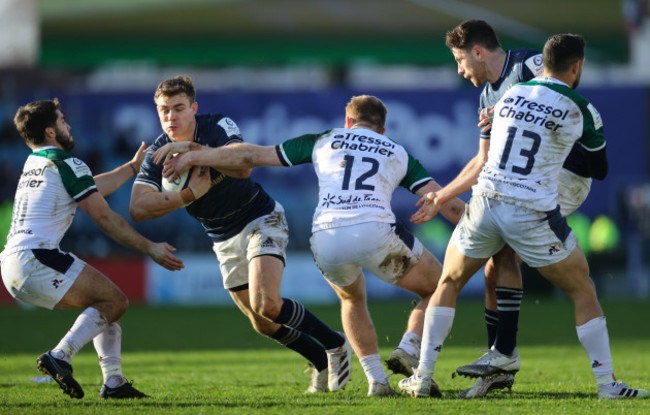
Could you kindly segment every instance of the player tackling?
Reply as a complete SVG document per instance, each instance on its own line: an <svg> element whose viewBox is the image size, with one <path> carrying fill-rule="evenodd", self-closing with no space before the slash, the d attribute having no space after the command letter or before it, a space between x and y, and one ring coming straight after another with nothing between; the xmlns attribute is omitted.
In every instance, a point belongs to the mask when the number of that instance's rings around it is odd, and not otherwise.
<svg viewBox="0 0 650 415"><path fill-rule="evenodd" d="M550 36L543 50L544 76L512 86L495 106L490 140L481 140L481 152L485 162L463 217L454 231L445 256L443 274L426 312L421 356L416 373L398 384L402 391L415 397L428 397L436 363L444 341L452 328L457 297L468 280L489 258L508 244L528 264L565 293L574 304L577 335L589 358L601 399L648 398L648 391L629 387L615 378L609 344L608 330L585 257L557 202L558 178L564 161L576 142L584 149L595 178L602 179L607 175L606 147L601 116L591 103L573 90L578 86L584 62L584 40L578 35L565 34ZM518 371L518 360L493 348L471 366L478 376ZM558 117L548 114L559 128L529 122L520 117L507 117L504 108L526 100L530 108L551 107L558 110ZM434 192L421 199L422 208L412 216L412 220L417 223L432 219L444 201Z"/></svg>

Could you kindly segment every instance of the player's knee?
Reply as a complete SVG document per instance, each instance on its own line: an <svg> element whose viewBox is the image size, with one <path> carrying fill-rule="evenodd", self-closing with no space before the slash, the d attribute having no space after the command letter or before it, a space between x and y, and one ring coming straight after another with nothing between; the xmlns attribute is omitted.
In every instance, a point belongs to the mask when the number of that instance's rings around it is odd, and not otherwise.
<svg viewBox="0 0 650 415"><path fill-rule="evenodd" d="M268 298L251 302L251 306L254 312L258 315L270 320L275 320L280 313L281 309L281 303Z"/></svg>
<svg viewBox="0 0 650 415"><path fill-rule="evenodd" d="M115 303L116 307L116 311L117 317L115 318L116 322L126 311L127 310L130 303L128 297L124 294L120 292L120 294L116 300Z"/></svg>

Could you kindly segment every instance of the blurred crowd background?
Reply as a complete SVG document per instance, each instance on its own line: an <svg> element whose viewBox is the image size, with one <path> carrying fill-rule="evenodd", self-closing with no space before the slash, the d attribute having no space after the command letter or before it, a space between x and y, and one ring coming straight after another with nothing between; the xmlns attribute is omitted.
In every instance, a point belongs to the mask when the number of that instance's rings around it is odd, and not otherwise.
<svg viewBox="0 0 650 415"><path fill-rule="evenodd" d="M159 81L178 75L190 75L195 83L200 112L219 112L230 116L239 126L246 141L269 146L304 133L315 133L344 124L344 106L352 95L368 93L382 98L388 106L387 135L406 146L442 185L451 180L478 150L477 108L480 91L458 75L453 57L444 44L445 32L467 18L485 19L496 29L504 48L532 47L540 50L549 34L577 32L587 40L587 62L579 91L593 103L603 116L610 160L610 175L604 182L596 182L584 206L568 219L589 258L594 278L605 295L648 298L649 289L647 257L650 222L649 146L650 134L650 0L491 0L183 0L0 0L0 243L4 246L17 182L28 150L12 123L17 108L32 100L59 98L77 143L74 154L88 163L94 173L110 170L130 159L142 140L150 144L161 132L152 96ZM311 217L317 200L317 182L310 165L288 169L263 167L252 174L286 209L291 230L289 251L308 254ZM210 242L198 223L180 210L157 220L132 224L151 239L169 241L183 253L206 254L214 261ZM119 261L134 255L105 237L80 209L61 247L85 257ZM453 227L442 218L411 228L440 260ZM394 208L404 223L415 209L416 197L400 189L394 199ZM111 207L128 219L130 184L108 198ZM540 279L530 280L530 288L548 289Z"/></svg>

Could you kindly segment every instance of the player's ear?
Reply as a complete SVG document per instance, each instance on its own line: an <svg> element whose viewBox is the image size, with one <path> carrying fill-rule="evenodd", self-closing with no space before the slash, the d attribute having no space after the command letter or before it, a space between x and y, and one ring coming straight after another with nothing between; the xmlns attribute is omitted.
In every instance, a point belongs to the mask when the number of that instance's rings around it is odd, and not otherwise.
<svg viewBox="0 0 650 415"><path fill-rule="evenodd" d="M46 127L44 133L45 133L45 137L53 138L56 136L56 132L54 128L52 127Z"/></svg>
<svg viewBox="0 0 650 415"><path fill-rule="evenodd" d="M350 117L346 116L345 119L344 129L345 128L351 128L352 124L352 119L351 121Z"/></svg>
<svg viewBox="0 0 650 415"><path fill-rule="evenodd" d="M195 115L197 113L198 109L198 102L194 101L191 106L192 106L193 115Z"/></svg>
<svg viewBox="0 0 650 415"><path fill-rule="evenodd" d="M484 54L484 49L482 46L478 45L474 45L471 50L471 53L475 59L479 60L482 59L482 58Z"/></svg>

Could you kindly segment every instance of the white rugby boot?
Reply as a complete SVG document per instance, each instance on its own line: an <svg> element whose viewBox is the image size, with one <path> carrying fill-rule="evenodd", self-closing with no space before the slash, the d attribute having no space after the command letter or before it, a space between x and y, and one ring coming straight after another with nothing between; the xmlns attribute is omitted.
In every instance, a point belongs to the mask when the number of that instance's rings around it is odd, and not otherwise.
<svg viewBox="0 0 650 415"><path fill-rule="evenodd" d="M339 333L344 337L345 342L342 346L335 348L326 350L328 362L328 386L330 391L334 392L344 388L347 383L350 379L351 371L351 359L353 352L351 346L346 337L343 333Z"/></svg>
<svg viewBox="0 0 650 415"><path fill-rule="evenodd" d="M605 385L598 386L599 399L646 399L650 398L650 395L648 391L643 389L635 389L622 382L615 381Z"/></svg>

